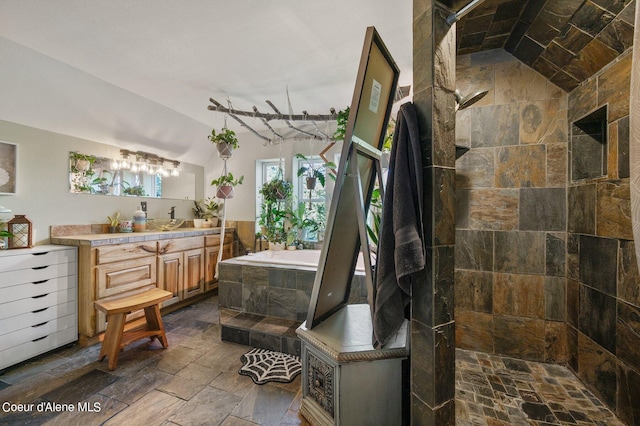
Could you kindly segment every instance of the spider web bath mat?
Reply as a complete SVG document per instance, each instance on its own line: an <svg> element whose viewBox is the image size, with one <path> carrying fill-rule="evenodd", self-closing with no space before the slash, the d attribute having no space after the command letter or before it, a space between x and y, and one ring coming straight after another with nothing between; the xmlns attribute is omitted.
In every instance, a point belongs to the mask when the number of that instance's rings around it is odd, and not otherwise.
<svg viewBox="0 0 640 426"><path fill-rule="evenodd" d="M302 366L298 357L293 355L262 349L255 348L240 357L243 364L239 371L239 374L248 376L257 384L263 384L269 382L274 382L289 383L301 372Z"/></svg>

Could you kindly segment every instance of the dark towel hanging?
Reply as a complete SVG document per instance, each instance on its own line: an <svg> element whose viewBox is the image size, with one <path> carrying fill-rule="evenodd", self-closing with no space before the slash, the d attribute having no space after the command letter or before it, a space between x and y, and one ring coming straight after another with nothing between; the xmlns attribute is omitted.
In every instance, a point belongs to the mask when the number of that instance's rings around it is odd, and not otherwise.
<svg viewBox="0 0 640 426"><path fill-rule="evenodd" d="M400 107L394 134L384 198L376 266L376 276L373 319L374 339L373 343L376 348L383 345L397 333L405 318L405 307L409 304L411 292L411 275L425 268L425 260L422 223L422 200L423 182L418 122L415 106L411 103L405 103Z"/></svg>

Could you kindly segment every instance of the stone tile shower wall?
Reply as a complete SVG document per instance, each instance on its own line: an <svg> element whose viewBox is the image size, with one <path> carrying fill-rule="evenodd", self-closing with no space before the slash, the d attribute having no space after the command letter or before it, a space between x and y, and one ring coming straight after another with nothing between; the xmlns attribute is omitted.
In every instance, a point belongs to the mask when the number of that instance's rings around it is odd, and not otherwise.
<svg viewBox="0 0 640 426"><path fill-rule="evenodd" d="M456 161L456 262L455 291L456 343L460 347L540 361L565 362L567 354L565 317L567 149L567 95L540 75L501 49L457 57L457 87L463 96L477 90L489 90L488 94L474 106L458 112L456 118L456 144L471 147L470 151Z"/></svg>
<svg viewBox="0 0 640 426"><path fill-rule="evenodd" d="M599 178L573 179L568 182L567 257L567 317L569 366L628 424L640 424L640 408L637 403L640 392L640 277L636 263L631 221L629 165L629 98L632 55L629 51L569 94L568 116L570 123L606 105L608 110L607 126L608 136L605 175ZM580 150L580 146L573 144L572 151Z"/></svg>
<svg viewBox="0 0 640 426"><path fill-rule="evenodd" d="M630 218L629 163L629 94L631 55L629 51L567 95L503 51L494 51L458 57L457 82L463 95L477 89L491 89L487 97L473 107L457 113L457 144L470 146L471 150L456 162L457 208L455 299L457 346L523 358L567 364L627 424L640 424L640 406L636 403L640 390L640 275L637 268ZM581 157L580 137L572 138L572 122L607 105L607 140L602 177L572 176L572 152Z"/></svg>

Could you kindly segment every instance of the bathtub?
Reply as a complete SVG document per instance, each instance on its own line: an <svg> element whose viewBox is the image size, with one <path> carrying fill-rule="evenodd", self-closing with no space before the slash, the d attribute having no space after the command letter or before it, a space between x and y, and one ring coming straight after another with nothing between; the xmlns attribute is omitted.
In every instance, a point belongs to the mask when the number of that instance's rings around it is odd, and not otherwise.
<svg viewBox="0 0 640 426"><path fill-rule="evenodd" d="M274 251L270 250L223 260L219 264L218 301L220 309L228 309L238 312L272 318L279 318L301 322L306 319L308 308L320 255L320 250L292 250ZM364 270L361 259L352 278L348 303L367 303L367 291Z"/></svg>
<svg viewBox="0 0 640 426"><path fill-rule="evenodd" d="M283 265L287 265L317 268L319 261L321 250L284 250L278 251L270 250L266 250L239 257L236 260L252 263L260 264ZM355 267L357 272L364 272L364 264L361 252Z"/></svg>

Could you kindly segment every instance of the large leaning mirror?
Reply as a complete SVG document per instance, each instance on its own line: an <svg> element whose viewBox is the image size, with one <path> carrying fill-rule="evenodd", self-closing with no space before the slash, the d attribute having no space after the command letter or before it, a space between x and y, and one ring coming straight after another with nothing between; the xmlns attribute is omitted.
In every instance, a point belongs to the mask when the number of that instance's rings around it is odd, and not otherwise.
<svg viewBox="0 0 640 426"><path fill-rule="evenodd" d="M117 196L140 196L144 197L188 200L195 200L195 175L191 173L178 172L176 167L172 164L146 164L143 169L137 166L124 168L120 167L115 167L111 159L73 151L69 155L69 192L74 193Z"/></svg>
<svg viewBox="0 0 640 426"><path fill-rule="evenodd" d="M372 274L369 252L365 221L376 177L382 171L378 169L387 124L390 118L393 99L399 76L398 68L374 27L368 27L366 34L344 139L332 201L327 219L325 238L315 278L305 326L310 329L324 321L347 304L352 280L359 252L363 251L369 304L373 302Z"/></svg>

